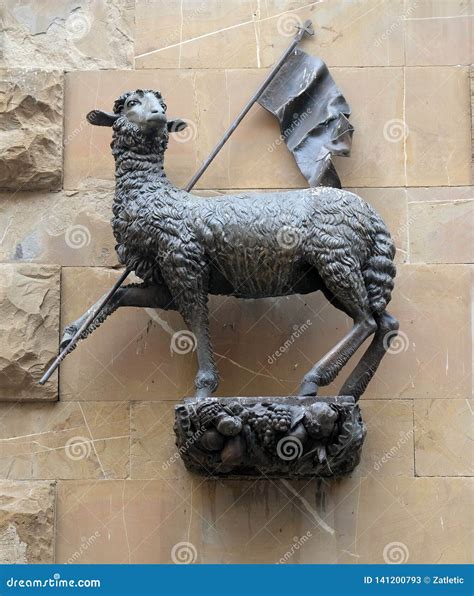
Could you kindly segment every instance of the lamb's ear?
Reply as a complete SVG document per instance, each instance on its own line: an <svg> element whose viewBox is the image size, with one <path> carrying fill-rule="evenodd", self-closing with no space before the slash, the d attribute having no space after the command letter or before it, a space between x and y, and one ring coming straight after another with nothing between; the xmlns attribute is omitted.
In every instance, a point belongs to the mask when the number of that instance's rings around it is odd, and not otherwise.
<svg viewBox="0 0 474 596"><path fill-rule="evenodd" d="M86 117L89 123L93 125L100 126L106 126L111 127L120 116L121 115L103 111L98 109L96 109L89 112Z"/></svg>
<svg viewBox="0 0 474 596"><path fill-rule="evenodd" d="M172 120L168 120L167 124L168 132L172 133L173 132L179 132L184 129L188 126L186 122L180 119L174 119Z"/></svg>

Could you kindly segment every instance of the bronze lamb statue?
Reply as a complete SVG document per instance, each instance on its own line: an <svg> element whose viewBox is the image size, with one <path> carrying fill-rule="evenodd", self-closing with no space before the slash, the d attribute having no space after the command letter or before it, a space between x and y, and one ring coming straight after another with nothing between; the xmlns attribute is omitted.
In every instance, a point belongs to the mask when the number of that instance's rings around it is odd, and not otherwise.
<svg viewBox="0 0 474 596"><path fill-rule="evenodd" d="M116 165L116 188L112 222L119 261L142 279L144 283L122 286L82 337L86 336L120 306L130 306L178 310L197 341L198 372L195 379L196 397L206 397L216 390L219 380L209 335L208 294L227 295L246 299L310 293L320 289L327 299L353 319L354 325L350 332L304 376L299 392L300 396L315 396L319 386L330 384L368 336L375 335L363 357L342 387L340 394L359 398L375 372L398 328L398 322L385 310L391 298L396 270L393 262L395 249L384 222L370 206L355 194L334 188L322 187L294 191L222 196L215 198L198 197L176 187L167 178L164 171L164 155L170 133L186 127L185 121L166 119L166 106L159 91L137 90L123 94L115 103L113 113L95 110L86 115L90 124L113 127L112 151ZM60 347L66 346L86 314L65 329Z"/></svg>

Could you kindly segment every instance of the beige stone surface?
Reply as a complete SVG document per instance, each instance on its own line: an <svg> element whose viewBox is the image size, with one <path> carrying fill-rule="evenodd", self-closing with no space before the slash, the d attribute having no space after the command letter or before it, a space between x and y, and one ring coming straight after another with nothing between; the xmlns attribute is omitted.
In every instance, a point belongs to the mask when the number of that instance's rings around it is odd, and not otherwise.
<svg viewBox="0 0 474 596"><path fill-rule="evenodd" d="M367 435L364 443L361 462L354 472L353 476L405 476L409 477L414 475L413 447L414 439L413 416L413 402L409 400L362 400L360 404L363 418L367 428Z"/></svg>
<svg viewBox="0 0 474 596"><path fill-rule="evenodd" d="M195 514L189 482L145 481L126 481L93 482L63 481L58 485L58 498L56 563L65 563L77 552L85 538L93 536L97 538L76 562L81 564L96 563L172 563L171 552L174 545L181 542L197 543L198 528L194 523L190 526Z"/></svg>
<svg viewBox="0 0 474 596"><path fill-rule="evenodd" d="M172 551L195 563L274 563L283 559L289 563L382 563L397 556L397 543L401 543L401 555L408 563L471 563L472 485L470 479L363 477L330 482L269 480L257 481L233 480L215 481L199 478L189 481L142 480L95 482L62 481L58 488L58 524L57 563L67 562L84 537L101 535L80 558L80 563L167 563L173 561Z"/></svg>
<svg viewBox="0 0 474 596"><path fill-rule="evenodd" d="M472 400L455 400L433 399L431 400L420 400L415 403L415 450L416 472L418 476L474 476L472 443L473 441L473 413Z"/></svg>
<svg viewBox="0 0 474 596"><path fill-rule="evenodd" d="M472 183L470 162L471 152L469 84L469 67L418 67L406 68L405 82L406 86L405 107L406 163L406 180L408 186L448 186L467 185Z"/></svg>
<svg viewBox="0 0 474 596"><path fill-rule="evenodd" d="M256 67L261 65L258 46L260 31L256 0L199 0L195 2L183 0L178 11L176 5L166 0L149 1L139 0L136 5L135 52L135 68L193 68Z"/></svg>
<svg viewBox="0 0 474 596"><path fill-rule="evenodd" d="M470 70L470 84L471 106L471 148L472 152L471 157L471 177L474 181L474 67L472 64Z"/></svg>
<svg viewBox="0 0 474 596"><path fill-rule="evenodd" d="M0 264L0 328L2 339L0 350L0 401L56 400L58 396L57 373L52 376L48 384L39 387L38 382L47 366L57 354L58 347L60 283L60 274L59 267L54 265L25 264Z"/></svg>
<svg viewBox="0 0 474 596"><path fill-rule="evenodd" d="M363 398L381 397L388 398L463 398L471 395L471 363L472 343L470 327L471 317L472 267L463 265L404 265L399 268L392 302L388 310L395 315L400 322L400 335L391 347L391 352L386 356Z"/></svg>
<svg viewBox="0 0 474 596"><path fill-rule="evenodd" d="M313 21L316 35L302 43L301 47L310 53L318 55L332 66L374 66L403 64L403 1L358 0L349 3L342 0L333 0L329 3L308 2L304 0L268 0L264 3L253 0L232 0L182 1L180 12L167 0L139 0L136 5L135 68L190 68L269 67L278 59L296 33L296 27L309 18Z"/></svg>
<svg viewBox="0 0 474 596"><path fill-rule="evenodd" d="M316 35L303 46L306 51L318 55L331 66L395 66L404 64L403 41L403 19L404 15L403 2L398 0L359 0L348 2L341 0L309 3L304 0L292 0L285 2L276 0L262 4L261 60L264 65L272 65L286 48L295 23L299 24L308 18L312 20Z"/></svg>
<svg viewBox="0 0 474 596"><path fill-rule="evenodd" d="M411 66L426 65L449 65L470 64L473 60L472 31L472 2L468 0L425 0L421 2L406 0L404 14L406 63Z"/></svg>
<svg viewBox="0 0 474 596"><path fill-rule="evenodd" d="M0 69L0 189L13 191L43 189L56 190L61 186L62 178L63 74L56 71L36 70Z"/></svg>
<svg viewBox="0 0 474 596"><path fill-rule="evenodd" d="M16 482L4 480L0 480L0 564L51 564L55 562L54 557L55 545L54 541L55 499L55 483L49 482Z"/></svg>
<svg viewBox="0 0 474 596"><path fill-rule="evenodd" d="M0 64L9 67L27 67L71 69L127 68L132 66L133 56L133 46L134 2L130 0L48 0L38 3L33 0L5 0L3 12L4 26L3 53L0 59Z"/></svg>
<svg viewBox="0 0 474 596"><path fill-rule="evenodd" d="M354 472L354 476L378 475L413 476L413 413L412 402L407 400L389 401L368 400L361 403L362 413L368 431L360 463ZM165 479L184 478L188 475L177 450L173 428L175 402L136 402L131 404L131 464L130 475L132 479Z"/></svg>
<svg viewBox="0 0 474 596"><path fill-rule="evenodd" d="M430 202L440 202L459 201L472 200L474 196L474 187L470 186L462 186L458 187L452 186L447 187L408 187L406 190L408 203Z"/></svg>
<svg viewBox="0 0 474 596"><path fill-rule="evenodd" d="M184 478L188 475L175 444L175 437L173 429L174 419L174 407L179 401L167 401L165 402L135 402L131 404L130 467L130 478L135 479L163 479Z"/></svg>
<svg viewBox="0 0 474 596"><path fill-rule="evenodd" d="M401 333L370 384L364 399L404 399L433 397L464 398L471 393L471 342L470 329L471 267L459 265L400 265L391 311L400 320ZM321 294L246 301L225 297L211 297L211 333L221 378L218 395L291 395L296 391L304 373L351 328L349 320L327 302ZM123 308L115 313L61 364L61 400L173 400L192 395L195 370L194 354L177 354L170 351L172 334L185 328L178 313ZM69 322L81 315L116 279L117 272L91 268L63 268L63 285L62 322ZM336 382L321 390L321 394L333 395L362 354L363 347ZM274 356L289 338L291 345L279 357ZM296 338L295 331L299 329L305 330Z"/></svg>
<svg viewBox="0 0 474 596"><path fill-rule="evenodd" d="M441 263L474 263L474 238L473 233L474 211L474 199L451 201L444 202L438 201L431 203L425 202L409 204L408 218L410 223L410 262Z"/></svg>
<svg viewBox="0 0 474 596"><path fill-rule="evenodd" d="M262 80L262 71L257 69L197 70L164 69L124 73L123 71L73 72L66 75L65 109L68 115L65 125L65 137L70 139L65 148L65 188L74 189L95 183L95 179L113 179L114 167L110 149L111 130L107 128L84 125L85 113L94 108L110 109L114 101L124 89L123 81L126 76L128 88L156 88L162 92L167 102L169 117L180 117L190 122L187 133L171 139L166 156L165 165L168 176L178 186L185 185ZM393 142L383 136L386 123L403 117L403 73L401 68L335 68L332 73L353 108L353 124L361 134L355 134L351 158L335 158L344 186L399 186L405 184L403 143ZM286 146L278 141L280 133L276 119L259 106L254 106L198 184L198 188L299 188L307 186Z"/></svg>
<svg viewBox="0 0 474 596"><path fill-rule="evenodd" d="M110 222L112 216L111 209L114 193L113 188L88 191L64 191L56 193L16 193L12 195L0 193L0 261L21 261L47 263L72 266L113 266L117 264L114 239Z"/></svg>
<svg viewBox="0 0 474 596"><path fill-rule="evenodd" d="M52 404L0 404L0 477L11 479L111 479L128 477L129 459L129 404L125 402L108 402L104 403L87 401L83 403L71 402Z"/></svg>

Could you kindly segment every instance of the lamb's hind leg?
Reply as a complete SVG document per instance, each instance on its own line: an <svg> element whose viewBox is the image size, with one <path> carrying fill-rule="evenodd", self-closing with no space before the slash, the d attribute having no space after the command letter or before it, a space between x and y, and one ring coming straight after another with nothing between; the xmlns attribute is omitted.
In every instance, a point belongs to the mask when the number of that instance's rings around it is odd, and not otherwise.
<svg viewBox="0 0 474 596"><path fill-rule="evenodd" d="M110 300L101 310L90 326L81 334L80 339L85 339L118 308L126 306L135 307L159 308L167 310L174 310L175 308L171 295L166 287L162 286L141 284L130 284L128 285L119 287ZM92 311L99 305L103 298L102 297L78 319L69 325L65 327L60 345L61 350L65 348L69 343L74 335Z"/></svg>
<svg viewBox="0 0 474 596"><path fill-rule="evenodd" d="M324 292L327 298L331 300L336 307L343 311L353 319L354 325L350 332L312 368L304 377L300 390L300 396L315 396L320 385L325 386L332 382L351 357L368 337L375 332L377 325L370 311L364 280L357 261L343 243L341 247L333 247L330 252L323 246L318 245L318 236L313 239L316 250L308 255L308 262L316 267L324 283Z"/></svg>
<svg viewBox="0 0 474 596"><path fill-rule="evenodd" d="M353 371L345 382L338 395L351 395L357 401L365 390L368 384L373 377L381 361L394 338L396 337L399 326L399 322L386 311L375 317L378 327L373 339L370 345Z"/></svg>
<svg viewBox="0 0 474 596"><path fill-rule="evenodd" d="M327 385L332 382L351 357L368 337L373 334L377 326L373 318L369 315L361 314L354 318L354 325L350 332L331 350L317 362L313 368L305 375L299 391L299 395L304 396L313 396L317 394L318 387Z"/></svg>

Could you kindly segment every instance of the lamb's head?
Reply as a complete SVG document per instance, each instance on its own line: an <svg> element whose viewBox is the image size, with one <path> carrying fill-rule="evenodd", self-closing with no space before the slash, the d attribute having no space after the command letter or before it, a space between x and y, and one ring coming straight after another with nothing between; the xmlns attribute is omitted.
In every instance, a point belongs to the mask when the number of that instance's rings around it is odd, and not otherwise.
<svg viewBox="0 0 474 596"><path fill-rule="evenodd" d="M113 113L97 109L87 113L87 119L92 125L113 127L117 130L122 129L138 141L149 138L168 140L168 132L178 132L188 125L180 119L168 120L166 114L167 107L160 93L156 91L136 89L136 91L124 93L114 102Z"/></svg>

